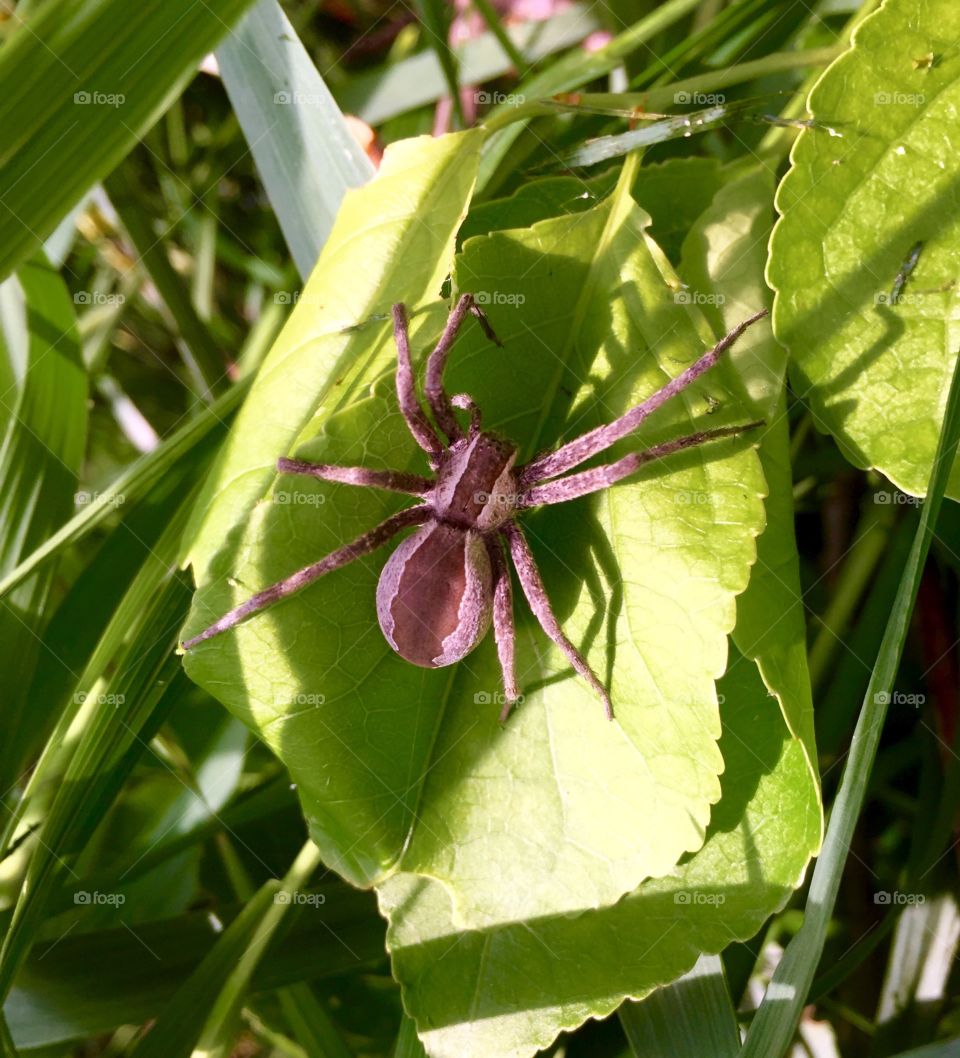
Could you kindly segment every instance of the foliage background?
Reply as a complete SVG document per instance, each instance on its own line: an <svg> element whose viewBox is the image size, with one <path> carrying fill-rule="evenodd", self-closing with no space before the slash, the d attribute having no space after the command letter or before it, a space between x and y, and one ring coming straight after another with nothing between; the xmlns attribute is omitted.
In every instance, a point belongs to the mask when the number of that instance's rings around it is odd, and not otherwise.
<svg viewBox="0 0 960 1058"><path fill-rule="evenodd" d="M526 1055L831 1054L956 1054L957 540L954 459L960 416L956 384L958 15L944 0L875 5L621 0L529 10L341 3L145 2L133 19L118 0L39 0L0 7L0 426L3 837L0 1042L8 1054ZM517 605L526 702L504 730L495 725L498 674L490 642L455 669L421 673L393 657L371 622L377 563L361 563L181 662L177 640L243 596L374 524L398 503L341 487L289 487L273 470L277 455L417 466L393 406L389 305L411 304L418 351L440 332L449 287L483 293L506 353L465 332L450 374L528 454L630 407L754 309L773 304L772 323L751 330L725 364L622 448L709 426L765 418L762 441L696 452L597 498L531 516L526 524L562 620L612 686L619 719L614 727ZM822 839L821 793L832 814L815 873L807 868Z"/></svg>

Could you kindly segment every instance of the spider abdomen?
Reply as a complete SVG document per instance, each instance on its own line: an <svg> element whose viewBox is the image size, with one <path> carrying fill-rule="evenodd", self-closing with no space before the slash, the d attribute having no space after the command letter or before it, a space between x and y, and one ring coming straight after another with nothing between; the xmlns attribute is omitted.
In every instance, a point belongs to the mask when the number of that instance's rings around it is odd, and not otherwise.
<svg viewBox="0 0 960 1058"><path fill-rule="evenodd" d="M492 611L492 569L486 545L478 532L441 522L426 524L399 545L383 568L377 588L377 609L380 626L389 644L405 660L422 667L443 667L459 661L476 647L488 630Z"/></svg>

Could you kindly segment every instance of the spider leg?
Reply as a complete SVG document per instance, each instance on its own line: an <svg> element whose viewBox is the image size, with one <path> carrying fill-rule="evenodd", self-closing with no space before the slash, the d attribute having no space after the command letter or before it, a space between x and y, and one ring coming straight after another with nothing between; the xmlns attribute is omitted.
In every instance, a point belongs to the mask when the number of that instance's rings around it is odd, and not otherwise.
<svg viewBox="0 0 960 1058"><path fill-rule="evenodd" d="M408 329L405 306L399 303L393 306L394 335L398 353L398 363L396 375L396 385L399 404L409 430L418 445L432 457L438 456L444 445L429 422L417 398L410 354Z"/></svg>
<svg viewBox="0 0 960 1058"><path fill-rule="evenodd" d="M325 464L316 464L296 459L280 458L277 462L277 469L281 472L311 476L327 481L345 483L361 486L381 488L386 490L418 496L426 496L433 487L433 482L428 478L404 472Z"/></svg>
<svg viewBox="0 0 960 1058"><path fill-rule="evenodd" d="M700 432L660 444L643 451L630 454L612 463L599 466L562 478L530 487L520 495L518 507L531 507L560 503L601 490L632 474L645 465L678 451L721 438L735 436L746 431L758 428L765 424L761 421L755 421L745 425L722 428Z"/></svg>
<svg viewBox="0 0 960 1058"><path fill-rule="evenodd" d="M505 722L513 705L520 697L516 682L515 669L515 628L512 609L512 589L508 565L501 541L496 537L487 537L487 545L494 576L493 615L494 636L503 677L505 700L499 719L501 723Z"/></svg>
<svg viewBox="0 0 960 1058"><path fill-rule="evenodd" d="M211 638L237 625L251 615L280 600L299 591L324 575L376 549L406 527L423 523L430 515L430 509L423 504L400 511L351 543L336 550L317 562L305 567L279 582L261 591L224 615L211 626L181 644L182 651L189 650L201 642Z"/></svg>
<svg viewBox="0 0 960 1058"><path fill-rule="evenodd" d="M608 719L613 719L612 703L606 690L586 661L565 635L553 611L533 556L522 530L516 522L507 522L502 530L507 539L510 555L516 568L521 585L530 607L544 631L557 644L567 657L575 670L588 682L602 700Z"/></svg>
<svg viewBox="0 0 960 1058"><path fill-rule="evenodd" d="M443 375L449 354L458 332L469 312L477 318L486 336L497 344L501 345L486 317L474 300L473 295L468 293L461 296L451 312L439 341L428 359L426 370L425 387L426 398L437 423L452 443L463 437L463 432L453 412L453 406L462 406L448 396L443 385Z"/></svg>
<svg viewBox="0 0 960 1058"><path fill-rule="evenodd" d="M638 405L613 422L593 429L553 451L539 455L519 471L521 486L528 486L559 475L573 468L592 456L598 454L635 430L648 416L714 366L720 358L751 325L767 315L767 310L762 310L736 326L710 350L679 375Z"/></svg>

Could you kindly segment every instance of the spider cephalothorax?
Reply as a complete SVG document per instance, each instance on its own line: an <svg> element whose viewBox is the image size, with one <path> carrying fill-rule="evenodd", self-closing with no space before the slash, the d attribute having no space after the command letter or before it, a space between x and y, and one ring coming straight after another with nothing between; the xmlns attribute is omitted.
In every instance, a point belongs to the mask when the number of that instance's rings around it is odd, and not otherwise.
<svg viewBox="0 0 960 1058"><path fill-rule="evenodd" d="M567 501L606 488L654 460L686 448L755 428L760 422L694 433L568 476L561 476L635 430L650 414L713 366L746 328L766 314L764 310L748 318L675 379L622 416L516 468L517 448L511 442L481 429L481 414L468 395L448 396L443 385L443 371L456 334L468 314L475 315L492 341L497 339L469 293L460 297L426 366L425 393L433 421L428 418L416 395L404 305L393 306L394 332L398 351L397 392L400 407L413 438L427 454L434 479L398 472L278 459L278 470L333 481L397 491L418 497L420 502L395 514L356 540L260 592L181 645L186 651L326 574L381 546L404 528L417 527L395 550L382 569L377 589L377 614L384 635L398 655L421 667L442 667L461 660L481 642L492 622L504 681L505 701L502 719L519 696L514 669L515 638L508 554L533 613L548 636L562 649L574 668L598 693L610 718L613 710L607 691L562 630L552 610L532 554L515 514L524 509ZM466 431L455 414L455 407L470 412L470 424Z"/></svg>

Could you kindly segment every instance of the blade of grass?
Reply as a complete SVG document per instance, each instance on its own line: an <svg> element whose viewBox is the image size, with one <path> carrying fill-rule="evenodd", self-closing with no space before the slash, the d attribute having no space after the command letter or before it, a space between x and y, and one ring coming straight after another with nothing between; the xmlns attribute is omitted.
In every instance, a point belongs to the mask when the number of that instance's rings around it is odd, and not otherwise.
<svg viewBox="0 0 960 1058"><path fill-rule="evenodd" d="M829 47L797 52L783 52L659 86L643 92L605 93L585 93L577 95L577 103L568 103L568 109L575 114L581 106L586 113L606 113L642 117L644 113L658 112L675 105L693 97L718 92L723 89L793 69L827 65L844 50L840 47ZM533 116L553 113L557 108L557 101L545 100L529 103L516 109L516 113ZM506 110L495 120L486 121L489 128L504 127L510 120L510 111Z"/></svg>
<svg viewBox="0 0 960 1058"><path fill-rule="evenodd" d="M166 439L153 451L137 460L114 479L109 486L25 558L0 581L0 599L5 597L29 576L63 550L84 538L114 512L119 497L124 497L123 502L132 502L141 497L180 459L212 431L226 428L233 413L242 402L252 382L252 375L246 375L224 394Z"/></svg>
<svg viewBox="0 0 960 1058"><path fill-rule="evenodd" d="M315 264L346 190L366 183L374 174L373 166L351 134L346 121L307 52L276 0L260 0L217 51L222 80L255 160L269 198L301 278L305 280Z"/></svg>
<svg viewBox="0 0 960 1058"><path fill-rule="evenodd" d="M413 0L421 24L425 32L428 44L437 57L446 84L447 94L451 100L457 128L465 128L466 121L460 96L460 85L458 77L458 63L449 43L449 24L448 9L442 0Z"/></svg>
<svg viewBox="0 0 960 1058"><path fill-rule="evenodd" d="M489 0L472 0L472 4L500 45L506 57L510 62L518 76L523 77L528 73L529 65L501 22L500 17Z"/></svg>
<svg viewBox="0 0 960 1058"><path fill-rule="evenodd" d="M84 933L75 929L58 941L53 959L49 939L38 942L7 1003L7 1015L14 1040L23 1049L62 1046L82 1037L98 1035L123 1025L154 1020L216 943L241 908L233 903L219 903L214 910L197 910L156 921L134 923L133 930L118 924ZM253 975L252 988L259 995L307 978L321 980L353 973L382 964L385 928L372 895L339 885L321 888L326 897L321 916L314 907L290 906L291 928L275 937ZM92 888L86 877L80 884ZM145 949L157 954L156 962Z"/></svg>
<svg viewBox="0 0 960 1058"><path fill-rule="evenodd" d="M357 75L337 90L338 102L346 112L355 114L371 125L378 125L388 119L434 102L443 96L447 88L437 57L432 51L423 51L391 64ZM508 27L505 31L516 48L532 62L576 45L590 33L603 27L585 4L576 4L543 22L528 22ZM511 65L495 35L484 33L454 50L459 66L462 83L482 84L509 72Z"/></svg>
<svg viewBox="0 0 960 1058"><path fill-rule="evenodd" d="M5 278L19 263L35 251L88 189L112 170L185 87L203 56L220 40L251 0L143 0L132 18L127 0L47 0L26 23L17 9L10 13L16 27L0 50L0 277Z"/></svg>
<svg viewBox="0 0 960 1058"><path fill-rule="evenodd" d="M277 990L276 998L293 1035L304 1053L313 1058L351 1058L351 1053L339 1031L306 981ZM225 870L239 899L250 900L254 895L254 888L248 873L227 835L220 834L217 841L217 847L224 862Z"/></svg>
<svg viewBox="0 0 960 1058"><path fill-rule="evenodd" d="M426 1053L416 1031L416 1025L413 1019L408 1014L403 1013L399 1031L393 1053L392 1058L426 1058Z"/></svg>
<svg viewBox="0 0 960 1058"><path fill-rule="evenodd" d="M17 1058L18 1053L11 1034L4 1011L0 1011L0 1053L6 1058Z"/></svg>
<svg viewBox="0 0 960 1058"><path fill-rule="evenodd" d="M201 399L208 402L224 391L226 380L226 358L204 322L196 311L187 286L170 263L164 238L156 234L141 202L133 190L137 186L129 167L121 166L103 185L139 257L138 263L147 271L171 317L173 333L177 334L177 342L192 381Z"/></svg>
<svg viewBox="0 0 960 1058"><path fill-rule="evenodd" d="M937 1033L937 1026L948 991L948 981L956 962L960 925L956 901L952 893L945 892L904 907L897 920L876 1015L871 1058L882 1058L905 1046L931 1040Z"/></svg>
<svg viewBox="0 0 960 1058"><path fill-rule="evenodd" d="M187 681L175 653L178 629L189 603L190 591L185 577L175 571L183 530L195 498L188 494L139 571L104 632L32 774L29 783L6 828L5 841L12 840L18 819L29 809L36 810L35 798L48 799L38 833L33 837L24 880L0 952L0 997L5 998L42 922L47 896L70 862L93 833L155 729Z"/></svg>
<svg viewBox="0 0 960 1058"><path fill-rule="evenodd" d="M682 19L698 6L700 0L668 0L666 2L623 32L598 51L589 53L581 49L561 58L541 73L536 73L520 83L515 94L526 100L533 101L578 88L609 73L620 64L625 57ZM500 129L486 141L481 159L477 190L492 188L492 179L523 129L525 121ZM494 127L499 115L511 109L502 105L492 110L488 126Z"/></svg>
<svg viewBox="0 0 960 1058"><path fill-rule="evenodd" d="M48 265L40 260L22 266L16 280L23 294L21 324L28 337L27 368L23 388L0 395L0 402L9 417L0 455L0 569L6 573L16 566L72 514L77 481L86 443L88 384L81 360L72 302L62 278ZM5 793L14 787L36 740L28 692L39 658L45 610L53 588L54 567L48 567L21 584L0 604L0 684L4 689L4 731L0 746L0 790Z"/></svg>
<svg viewBox="0 0 960 1058"><path fill-rule="evenodd" d="M739 1050L740 1040L735 1013L727 986L721 957L703 955L688 973L640 1001L626 1001L617 1012L634 1055L638 1058L702 1058L705 1054L715 1058L734 1058Z"/></svg>
<svg viewBox="0 0 960 1058"><path fill-rule="evenodd" d="M218 1056L229 1054L242 1001L248 990L253 973L267 945L279 928L297 892L303 888L320 863L318 848L309 840L302 848L282 881L272 879L263 884L196 969L186 980L145 1037L133 1052L134 1058L187 1058L191 1054Z"/></svg>
<svg viewBox="0 0 960 1058"><path fill-rule="evenodd" d="M893 1058L957 1058L960 1053L960 1037L955 1037L949 1040L945 1040L926 1046L899 1053Z"/></svg>
<svg viewBox="0 0 960 1058"><path fill-rule="evenodd" d="M954 372L925 503L922 507L920 521L868 686L829 823L823 849L813 872L802 927L787 947L748 1032L743 1051L744 1058L779 1058L789 1049L821 957L847 855L866 792L927 554L960 437L960 358Z"/></svg>

